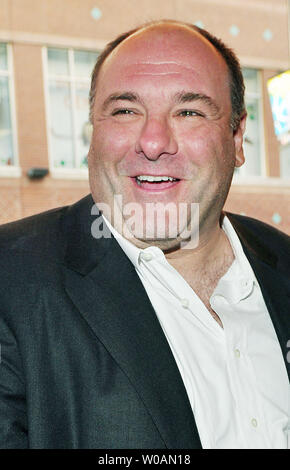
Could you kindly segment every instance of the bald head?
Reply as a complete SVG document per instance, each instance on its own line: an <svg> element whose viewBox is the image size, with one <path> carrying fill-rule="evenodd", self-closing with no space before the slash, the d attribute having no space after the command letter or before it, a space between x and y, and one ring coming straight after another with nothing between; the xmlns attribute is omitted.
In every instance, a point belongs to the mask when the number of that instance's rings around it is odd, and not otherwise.
<svg viewBox="0 0 290 470"><path fill-rule="evenodd" d="M112 52L106 58L105 63L113 60L120 50L127 51L131 53L133 49L139 48L141 44L146 46L141 49L149 62L153 56L155 61L157 52L152 50L152 45L160 46L160 60L164 61L165 59L175 55L180 55L181 59L188 52L184 50L184 44L179 39L187 39L187 49L192 49L196 55L201 56L205 50L209 49L222 60L223 60L219 53L209 41L196 30L186 25L177 23L171 23L167 22L150 25L139 29L118 44Z"/></svg>
<svg viewBox="0 0 290 470"><path fill-rule="evenodd" d="M206 31L193 25L169 20L161 20L163 21L154 22L140 26L117 37L114 41L110 42L100 55L93 71L90 94L90 119L93 124L93 113L95 98L98 88L98 81L102 69L107 67L118 55L122 51L122 60L126 60L126 53L127 50L132 60L132 51L142 51L145 62L152 60L159 62L169 61L173 58L178 56L182 59L189 49L199 62L199 67L203 67L207 71L208 64L207 60L213 60L220 63L220 67L225 66L225 81L228 83L232 109L231 118L231 125L234 130L238 127L240 120L245 113L244 96L244 86L243 79L238 59L233 52L219 40ZM151 53L153 44L156 45L156 43L160 44L160 54L156 56L156 47L154 47L154 59ZM183 42L176 39L187 36L186 47ZM202 60L203 56L208 59Z"/></svg>
<svg viewBox="0 0 290 470"><path fill-rule="evenodd" d="M137 31L128 37L117 46L105 60L99 73L100 78L103 75L105 70L122 55L122 65L128 65L138 62L143 62L144 64L157 64L174 63L179 64L187 62L189 68L198 73L198 67L209 73L209 71L214 65L217 73L221 72L224 73L225 81L229 85L229 76L226 63L221 55L211 43L198 32L186 25L171 23L162 23L146 27Z"/></svg>

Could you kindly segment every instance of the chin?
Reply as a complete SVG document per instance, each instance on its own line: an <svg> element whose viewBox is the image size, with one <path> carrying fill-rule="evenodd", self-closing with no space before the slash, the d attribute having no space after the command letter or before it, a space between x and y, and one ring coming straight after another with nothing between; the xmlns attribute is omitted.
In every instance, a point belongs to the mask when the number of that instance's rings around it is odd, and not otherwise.
<svg viewBox="0 0 290 470"><path fill-rule="evenodd" d="M150 246L158 247L159 248L166 253L180 249L182 244L180 240L176 239L160 239L156 238L152 239L148 238L137 238L139 239L134 238L140 243L138 243L139 247L143 248L143 249Z"/></svg>

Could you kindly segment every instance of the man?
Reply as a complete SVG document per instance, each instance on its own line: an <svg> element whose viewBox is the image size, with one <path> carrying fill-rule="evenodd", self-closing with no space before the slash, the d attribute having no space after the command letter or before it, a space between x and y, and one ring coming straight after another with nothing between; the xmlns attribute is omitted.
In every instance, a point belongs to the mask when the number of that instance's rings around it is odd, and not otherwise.
<svg viewBox="0 0 290 470"><path fill-rule="evenodd" d="M160 21L139 28L121 36L107 47L94 69L90 98L93 133L88 161L92 195L72 206L55 210L1 227L1 292L0 447L63 448L165 448L176 449L219 448L286 448L289 431L289 392L287 351L289 337L289 241L286 235L254 219L222 213L234 170L245 162L242 145L246 116L243 98L243 81L237 58L223 43L197 27L172 21ZM193 210L197 206L199 210L199 241Z"/></svg>

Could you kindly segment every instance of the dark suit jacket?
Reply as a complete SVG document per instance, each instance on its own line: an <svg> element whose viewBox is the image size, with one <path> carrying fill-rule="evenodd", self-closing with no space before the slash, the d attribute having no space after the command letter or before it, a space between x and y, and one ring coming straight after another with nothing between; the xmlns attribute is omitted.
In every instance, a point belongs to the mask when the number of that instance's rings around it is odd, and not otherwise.
<svg viewBox="0 0 290 470"><path fill-rule="evenodd" d="M74 205L48 212L0 227L0 334L1 352L0 375L0 448L144 448L195 449L201 446L194 418L179 371L151 304L133 266L113 238L94 239L91 234L91 224L96 216L91 216L92 198L88 196ZM282 354L289 372L287 357L290 336L289 319L289 237L268 226L251 218L228 214L242 242L244 249L258 279L281 346Z"/></svg>

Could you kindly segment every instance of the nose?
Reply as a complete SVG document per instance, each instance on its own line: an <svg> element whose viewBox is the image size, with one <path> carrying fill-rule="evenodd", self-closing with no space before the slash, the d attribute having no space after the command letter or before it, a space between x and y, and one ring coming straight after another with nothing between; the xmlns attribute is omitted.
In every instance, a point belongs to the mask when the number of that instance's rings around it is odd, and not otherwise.
<svg viewBox="0 0 290 470"><path fill-rule="evenodd" d="M171 128L166 118L147 118L147 119L141 131L138 139L136 143L136 151L138 154L142 154L149 160L157 160L161 155L166 154L173 155L177 153L178 147L175 137Z"/></svg>

